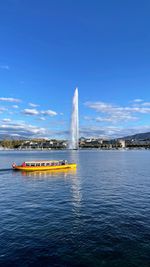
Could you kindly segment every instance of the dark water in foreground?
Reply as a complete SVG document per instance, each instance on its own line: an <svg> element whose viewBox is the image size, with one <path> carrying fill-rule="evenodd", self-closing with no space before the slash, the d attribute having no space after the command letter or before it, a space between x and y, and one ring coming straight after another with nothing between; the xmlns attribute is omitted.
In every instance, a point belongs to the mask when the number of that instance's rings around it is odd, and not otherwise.
<svg viewBox="0 0 150 267"><path fill-rule="evenodd" d="M63 171L55 172L28 173L14 172L10 170L4 170L0 171L0 266L93 266L107 266L114 267L135 266L146 267L150 266L150 151L68 151L58 152L0 152L0 168L9 168L12 161L21 162L27 159L67 159L78 163L78 167L76 172Z"/></svg>

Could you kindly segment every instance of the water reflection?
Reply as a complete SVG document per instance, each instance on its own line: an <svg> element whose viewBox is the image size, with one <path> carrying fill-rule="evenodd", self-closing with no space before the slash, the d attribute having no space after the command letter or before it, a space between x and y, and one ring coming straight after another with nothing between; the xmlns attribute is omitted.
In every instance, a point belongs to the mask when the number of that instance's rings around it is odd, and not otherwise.
<svg viewBox="0 0 150 267"><path fill-rule="evenodd" d="M22 170L21 175L25 177L37 178L41 178L56 177L63 177L65 178L71 175L75 175L76 173L76 169L63 169L61 170L56 170L40 171L36 171L28 172L30 171L25 172L27 171L23 171Z"/></svg>
<svg viewBox="0 0 150 267"><path fill-rule="evenodd" d="M79 170L80 166L79 168L80 161L79 163L79 150L70 150L70 161L73 162L77 163L77 168L78 170L76 174L71 181L72 197L72 203L74 207L74 210L77 216L78 214L79 216L81 203L82 197L82 193L81 182L79 172L80 174Z"/></svg>
<svg viewBox="0 0 150 267"><path fill-rule="evenodd" d="M68 181L69 189L71 193L71 200L73 207L74 212L77 216L78 215L80 214L80 210L82 198L82 189L81 176L80 157L80 151L76 150L69 150L67 155L67 160L70 162L74 162L77 164L77 168L73 169L63 169L57 170L37 171L33 171L29 172L23 171L17 171L13 172L14 177L15 176L21 176L27 179L41 180L48 179L54 179L52 178L59 179L63 179Z"/></svg>
<svg viewBox="0 0 150 267"><path fill-rule="evenodd" d="M79 150L69 150L69 161L71 162L75 162L79 168Z"/></svg>

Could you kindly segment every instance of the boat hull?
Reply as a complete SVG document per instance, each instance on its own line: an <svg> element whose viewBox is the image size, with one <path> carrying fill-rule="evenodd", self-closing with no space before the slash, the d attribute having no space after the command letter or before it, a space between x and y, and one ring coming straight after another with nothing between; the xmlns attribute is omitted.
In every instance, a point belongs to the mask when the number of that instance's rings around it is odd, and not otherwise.
<svg viewBox="0 0 150 267"><path fill-rule="evenodd" d="M39 167L33 166L34 167L30 166L16 166L12 168L15 170L28 171L32 172L30 171L40 171L55 170L68 169L72 169L76 168L76 164L72 163L73 164L68 164L57 166L37 166Z"/></svg>

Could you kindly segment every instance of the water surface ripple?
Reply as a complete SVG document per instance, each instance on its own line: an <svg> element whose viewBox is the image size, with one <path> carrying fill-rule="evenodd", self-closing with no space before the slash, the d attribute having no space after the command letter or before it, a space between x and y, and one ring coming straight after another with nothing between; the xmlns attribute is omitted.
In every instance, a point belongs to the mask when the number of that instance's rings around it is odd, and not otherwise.
<svg viewBox="0 0 150 267"><path fill-rule="evenodd" d="M137 267L141 266L146 267L150 266L150 151L104 151L92 150L90 151L67 151L45 152L0 152L0 211L1 215L0 224L0 266L19 266L23 267L32 266L98 266L122 267L126 266ZM25 173L10 171L10 166L13 161L22 162L28 159L67 159L78 163L77 171L39 172Z"/></svg>

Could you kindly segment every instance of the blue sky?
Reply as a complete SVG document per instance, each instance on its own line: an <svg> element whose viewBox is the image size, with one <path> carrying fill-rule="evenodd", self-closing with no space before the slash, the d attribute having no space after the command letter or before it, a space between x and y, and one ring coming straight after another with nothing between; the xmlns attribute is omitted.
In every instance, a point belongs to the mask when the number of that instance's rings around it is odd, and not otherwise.
<svg viewBox="0 0 150 267"><path fill-rule="evenodd" d="M0 11L0 134L22 135L31 137L68 138L72 100L75 87L79 88L80 132L80 136L113 137L122 136L135 133L150 131L149 119L150 115L150 68L150 1L128 0L124 1L114 0L103 1L99 0L26 0L1 0Z"/></svg>

